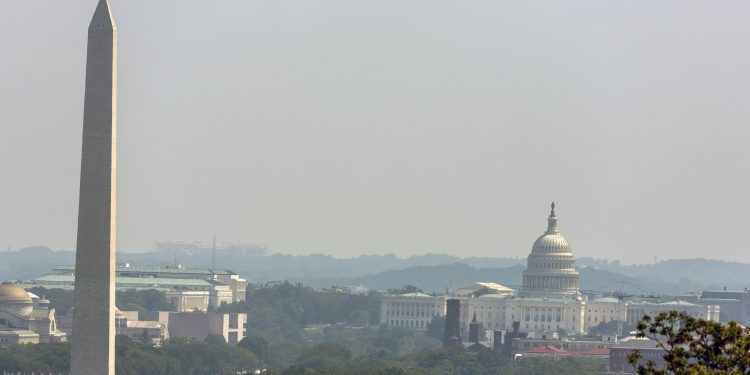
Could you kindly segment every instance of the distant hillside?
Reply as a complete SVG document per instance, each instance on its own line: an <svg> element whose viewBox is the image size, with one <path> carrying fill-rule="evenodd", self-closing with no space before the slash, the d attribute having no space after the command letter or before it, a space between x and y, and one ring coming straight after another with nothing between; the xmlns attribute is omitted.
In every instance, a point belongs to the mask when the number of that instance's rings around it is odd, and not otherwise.
<svg viewBox="0 0 750 375"><path fill-rule="evenodd" d="M448 264L459 262L475 266L502 268L522 264L526 261L515 258L463 258L441 254L429 254L400 258L393 254L379 255L364 255L352 258L336 258L329 255L315 254L300 256L277 254L262 256L246 255L230 252L217 252L216 267L227 268L245 276L250 280L260 282L278 280L284 278L299 278L303 279L363 276L377 273L388 270L396 270L416 266L428 266ZM211 267L211 253L207 251L195 254L164 252L152 252L137 254L118 254L118 261L127 261L137 265L164 265L173 264L175 259L179 263L189 267Z"/></svg>
<svg viewBox="0 0 750 375"><path fill-rule="evenodd" d="M673 283L681 285L685 290L696 290L700 289L719 290L725 287L731 290L741 290L750 286L750 264L744 263L705 259L704 258L690 259L666 260L654 264L634 265L622 265L617 261L612 262L589 258L582 258L577 260L577 265L586 265L600 269L625 275L654 284L665 283Z"/></svg>
<svg viewBox="0 0 750 375"><path fill-rule="evenodd" d="M458 257L444 254L430 254L400 258L395 255L364 255L352 258L340 258L319 254L300 256L277 254L264 256L250 255L229 251L218 251L216 255L216 267L230 269L242 275L252 282L278 281L287 279L317 286L329 286L333 284L354 285L362 284L374 289L386 289L411 283L432 291L442 291L449 287L480 280L497 282L510 286L518 286L525 262L523 258ZM727 288L737 290L750 286L750 264L702 259L667 260L655 264L635 265L622 265L618 262L581 257L576 261L582 276L582 289L619 290L634 294L698 292L702 290ZM53 267L74 264L74 252L66 250L53 251L45 247L31 247L17 251L0 253L0 280L32 279L48 273ZM184 252L154 251L145 253L118 253L118 261L131 263L136 266L167 266L177 262L188 267L211 267L212 257L210 251L191 253Z"/></svg>
<svg viewBox="0 0 750 375"><path fill-rule="evenodd" d="M441 293L448 289L467 285L476 281L494 282L514 288L519 288L522 278L522 273L525 267L520 265L504 268L476 268L460 262L448 265L424 266L411 267L401 270L390 270L367 276L335 278L318 278L292 277L290 280L316 287L328 287L332 285L349 285L354 286L361 285L376 290L384 290L401 287L407 285L414 285L429 292ZM654 284L630 277L590 267L579 268L581 276L581 289L585 291L598 292L610 292L619 291L636 295L656 293L673 294L684 292L680 286L674 283Z"/></svg>
<svg viewBox="0 0 750 375"><path fill-rule="evenodd" d="M253 282L273 281L288 278L322 278L363 276L389 270L395 270L415 266L428 266L462 262L473 266L494 267L502 268L525 263L521 258L463 258L442 254L429 254L400 258L393 254L379 255L364 255L352 258L336 258L329 255L315 254L300 256L277 254L260 256L243 254L229 251L218 251L216 255L216 267L230 269L246 277ZM75 252L67 250L54 251L46 247L30 247L11 252L0 252L0 280L32 279L50 272L53 267L75 264ZM210 268L212 264L212 253L208 251L190 253L184 252L153 251L144 253L117 253L117 262L128 262L136 266L163 266L172 265L176 262L187 267Z"/></svg>
<svg viewBox="0 0 750 375"><path fill-rule="evenodd" d="M0 281L7 280L26 280L38 277L50 272L51 269L56 266L75 263L75 253L72 251L60 250L62 251L53 251L46 247L38 246L40 247L29 247L18 251L8 252L0 252Z"/></svg>
<svg viewBox="0 0 750 375"><path fill-rule="evenodd" d="M399 270L389 270L366 276L333 278L312 278L294 277L290 280L301 282L306 285L317 287L328 287L332 285L361 285L376 290L384 290L401 287L405 285L414 285L428 292L444 292L448 289L463 286L476 281L485 281L494 282L513 287L517 285L521 278L522 266L517 266L505 268L475 268L463 263L455 263L446 265L422 266L415 266Z"/></svg>

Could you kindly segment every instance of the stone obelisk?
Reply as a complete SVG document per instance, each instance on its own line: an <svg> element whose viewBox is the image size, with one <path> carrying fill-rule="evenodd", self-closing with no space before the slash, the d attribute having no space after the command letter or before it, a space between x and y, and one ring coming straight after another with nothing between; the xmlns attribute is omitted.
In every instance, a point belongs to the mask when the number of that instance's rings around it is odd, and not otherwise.
<svg viewBox="0 0 750 375"><path fill-rule="evenodd" d="M114 375L115 332L114 327L115 296L116 208L116 107L117 33L107 0L99 0L88 30L88 37L81 170L75 278L73 337L71 345L71 375Z"/></svg>

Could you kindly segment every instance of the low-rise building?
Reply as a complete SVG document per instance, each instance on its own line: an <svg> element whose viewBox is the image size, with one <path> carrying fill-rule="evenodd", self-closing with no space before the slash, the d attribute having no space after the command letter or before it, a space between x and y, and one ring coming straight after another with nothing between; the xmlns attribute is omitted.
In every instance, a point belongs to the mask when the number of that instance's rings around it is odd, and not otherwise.
<svg viewBox="0 0 750 375"><path fill-rule="evenodd" d="M625 322L627 315L627 303L615 297L602 297L587 299L584 306L584 324L583 331L589 333L592 328L604 323L615 321L620 322ZM623 332L615 332L620 335L623 335Z"/></svg>
<svg viewBox="0 0 750 375"><path fill-rule="evenodd" d="M677 311L686 313L694 318L715 321L720 321L720 305L701 305L678 300L659 303L640 301L632 301L627 304L627 314L626 318L628 323L635 325L645 316L654 317L662 312Z"/></svg>
<svg viewBox="0 0 750 375"><path fill-rule="evenodd" d="M139 319L139 311L123 311L115 306L115 334L128 336L134 340L157 346L164 340L168 338L168 334L166 325L158 321L144 321ZM71 308L65 315L59 317L59 329L66 333L68 340L71 340L75 333L73 325L75 309Z"/></svg>
<svg viewBox="0 0 750 375"><path fill-rule="evenodd" d="M585 352L590 352L599 349L608 349L613 346L617 345L617 337L604 336L597 340L572 340L565 338L559 338L551 334L549 335L543 335L538 338L530 338L532 337L512 339L512 349L514 353L519 353L528 352L537 348L551 348L568 352L578 353Z"/></svg>
<svg viewBox="0 0 750 375"><path fill-rule="evenodd" d="M40 342L40 335L33 331L24 329L0 328L0 348L4 349L9 347L15 344L35 344Z"/></svg>
<svg viewBox="0 0 750 375"><path fill-rule="evenodd" d="M8 283L0 284L0 332L0 344L6 346L12 343L58 342L67 341L67 335L59 329L55 315L55 309L49 307L49 301L28 292L20 285Z"/></svg>
<svg viewBox="0 0 750 375"><path fill-rule="evenodd" d="M163 340L168 339L168 333L166 324L158 321L145 321L139 320L139 311L121 311L117 308L115 319L115 326L116 334L127 336L134 340L149 344L155 346L159 346Z"/></svg>
<svg viewBox="0 0 750 375"><path fill-rule="evenodd" d="M617 344L610 347L609 364L609 372L614 373L637 373L635 366L629 363L629 357L635 350L639 351L641 357L637 363L639 365L644 365L649 361L653 361L657 367L663 367L665 363L663 356L667 353L664 349L658 347L656 341L645 338L630 338L617 343Z"/></svg>
<svg viewBox="0 0 750 375"><path fill-rule="evenodd" d="M541 347L537 347L526 352L518 354L518 358L517 361L521 361L527 358L533 358L537 357L558 359L564 357L573 357L581 362L605 366L608 364L610 353L610 348L604 348L592 349L584 351L571 351L554 346L543 346Z"/></svg>
<svg viewBox="0 0 750 375"><path fill-rule="evenodd" d="M175 290L171 291L167 291L165 297L175 308L176 312L204 312L208 311L210 296L209 291L183 290Z"/></svg>
<svg viewBox="0 0 750 375"><path fill-rule="evenodd" d="M460 298L461 303L459 317L461 325L464 331L468 330L471 322L475 316L477 321L483 329L497 330L507 329L515 316L514 313L514 307L508 305L510 295L496 294L485 294L475 298L472 297Z"/></svg>
<svg viewBox="0 0 750 375"><path fill-rule="evenodd" d="M157 320L165 324L168 330L169 337L191 337L199 340L203 340L210 335L219 335L223 336L229 345L237 345L246 335L247 314L241 313L230 313L178 312L154 312L149 314L149 318L153 320Z"/></svg>
<svg viewBox="0 0 750 375"><path fill-rule="evenodd" d="M127 264L116 268L115 284L118 290L136 289L137 290L152 289L171 292L173 302L178 309L184 305L186 310L178 311L206 311L209 305L216 307L226 304L244 301L246 297L247 281L232 271L211 269L194 269L179 267L134 267ZM24 283L27 287L38 286L50 288L73 289L75 280L74 274L75 270L73 266L61 266L53 269L51 273Z"/></svg>
<svg viewBox="0 0 750 375"><path fill-rule="evenodd" d="M384 295L381 299L381 325L385 325L389 327L396 327L407 328L417 330L426 330L434 317L445 315L445 297L439 296L433 296L422 293L417 292L399 295Z"/></svg>
<svg viewBox="0 0 750 375"><path fill-rule="evenodd" d="M725 323L731 321L735 321L746 326L750 326L750 291L729 291L724 290L720 291L703 291L697 303L704 305L718 305L720 308L720 322Z"/></svg>

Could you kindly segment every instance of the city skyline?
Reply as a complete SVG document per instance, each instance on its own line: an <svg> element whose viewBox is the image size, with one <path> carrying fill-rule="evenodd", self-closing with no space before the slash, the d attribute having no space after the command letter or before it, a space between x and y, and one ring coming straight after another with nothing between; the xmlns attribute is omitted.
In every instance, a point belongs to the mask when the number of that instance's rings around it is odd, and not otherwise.
<svg viewBox="0 0 750 375"><path fill-rule="evenodd" d="M469 256L525 257L531 247L530 239L542 234L549 201L556 200L562 229L578 257L620 259L628 263L651 262L656 254L660 259L705 257L750 262L742 250L745 215L750 210L748 158L742 119L747 118L748 54L741 46L750 33L744 23L748 4L630 3L626 9L583 1L575 6L479 3L458 8L447 3L312 3L270 4L229 1L211 7L195 2L111 2L127 38L120 51L120 183L119 248L124 251L145 251L157 240L220 240L269 244L271 251L296 254L320 252L342 257L386 252L404 256L429 252ZM0 241L14 248L43 244L58 249L74 249L83 93L85 24L91 1L52 2L0 3L0 28L7 36L33 18L46 28L33 28L8 40L0 92L4 115L1 166L10 182L0 187L9 214L0 219ZM30 62L53 61L45 70ZM42 103L48 110L32 111Z"/></svg>

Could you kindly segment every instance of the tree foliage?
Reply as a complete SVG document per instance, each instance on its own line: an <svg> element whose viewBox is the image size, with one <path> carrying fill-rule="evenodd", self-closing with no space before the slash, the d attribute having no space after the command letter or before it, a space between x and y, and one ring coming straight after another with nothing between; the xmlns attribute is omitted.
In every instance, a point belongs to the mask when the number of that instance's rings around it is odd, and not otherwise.
<svg viewBox="0 0 750 375"><path fill-rule="evenodd" d="M252 334L247 336L238 343L238 346L246 349L254 353L258 359L264 363L268 363L270 356L270 344L266 339L259 335L255 334Z"/></svg>
<svg viewBox="0 0 750 375"><path fill-rule="evenodd" d="M174 311L175 307L167 301L165 292L152 289L139 290L133 289L129 289L116 292L116 303L121 310L134 310L139 311L139 319L145 319L146 312L155 311Z"/></svg>
<svg viewBox="0 0 750 375"><path fill-rule="evenodd" d="M664 365L661 369L652 361L642 362L640 353L636 351L630 355L629 362L635 366L639 374L652 374L656 375L669 374L750 374L750 330L732 321L726 324L694 318L683 312L672 311L660 313L654 318L647 316L637 325L637 337L645 337L655 340L656 346L664 350Z"/></svg>
<svg viewBox="0 0 750 375"><path fill-rule="evenodd" d="M427 333L426 331L427 336L432 337L438 340L442 340L444 335L446 320L445 316L437 315L432 318L432 321L428 324Z"/></svg>
<svg viewBox="0 0 750 375"><path fill-rule="evenodd" d="M262 367L256 356L251 352L241 347L213 346L201 341L181 338L166 341L163 347L158 348L143 344L126 336L118 335L116 339L116 375L136 375L149 374L170 375L235 374L239 372L254 371ZM0 350L0 372L20 373L68 373L70 365L70 347L68 343L42 343L38 344L12 345L9 349Z"/></svg>
<svg viewBox="0 0 750 375"><path fill-rule="evenodd" d="M12 345L7 349L0 349L0 372L5 371L13 373L17 372L26 373L44 373L64 371L68 371L70 364L70 346L66 343L56 343L54 344L44 343L32 345Z"/></svg>
<svg viewBox="0 0 750 375"><path fill-rule="evenodd" d="M248 318L252 320L254 315L260 313L264 320L276 320L272 324L284 324L288 322L294 324L298 328L304 328L311 324L343 323L361 326L379 323L380 299L378 293L372 293L365 295L333 292L325 290L318 290L297 284L286 282L272 287L258 287L248 286L246 302L221 306L218 311L224 312L241 312L248 313ZM249 325L262 329L257 322L249 321ZM280 315L280 317L273 319L263 315Z"/></svg>
<svg viewBox="0 0 750 375"><path fill-rule="evenodd" d="M141 319L145 318L145 313L151 311L174 311L175 309L173 305L167 301L165 292L151 289L138 290L134 289L116 291L116 304L121 310L130 311L139 311L139 315ZM45 298L50 301L50 307L55 308L57 313L63 315L69 311L73 306L73 302L74 294L72 290L56 288L49 289L41 287L32 287L28 291Z"/></svg>

